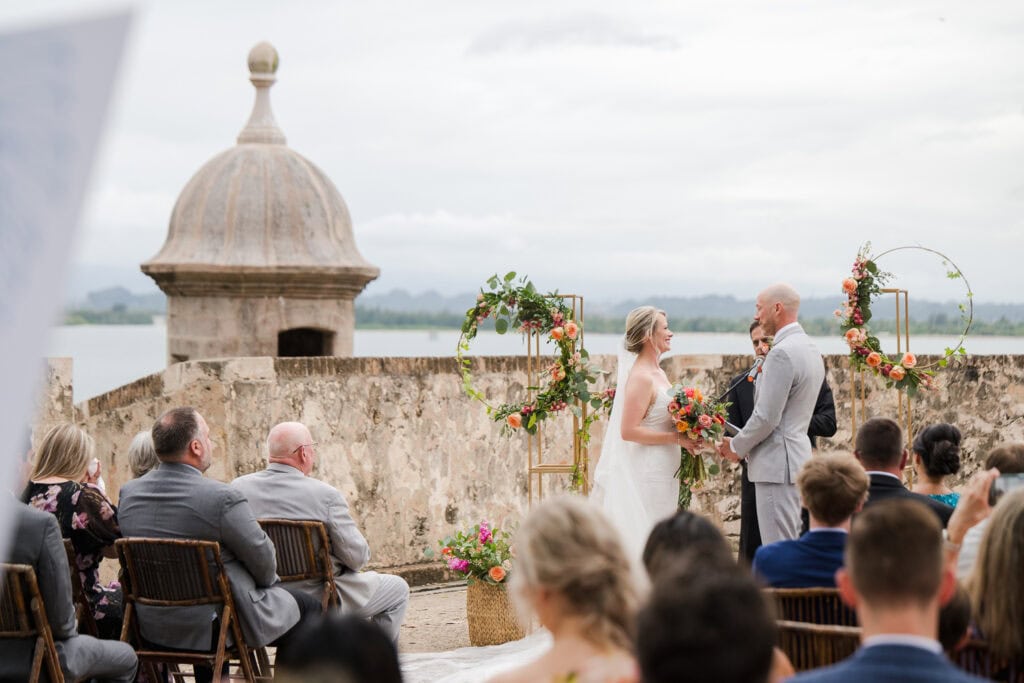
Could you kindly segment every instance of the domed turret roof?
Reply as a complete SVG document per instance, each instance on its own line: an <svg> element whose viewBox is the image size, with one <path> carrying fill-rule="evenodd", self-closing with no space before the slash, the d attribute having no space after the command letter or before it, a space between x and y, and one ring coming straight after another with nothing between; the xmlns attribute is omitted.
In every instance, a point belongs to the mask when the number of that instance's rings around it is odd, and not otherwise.
<svg viewBox="0 0 1024 683"><path fill-rule="evenodd" d="M348 208L330 179L314 164L286 146L286 140L275 120L269 102L269 89L276 80L278 53L268 42L254 46L249 56L250 79L257 91L251 118L236 140L238 144L209 160L191 179L180 194L171 217L167 239L161 251L141 267L168 295L210 295L211 289L242 296L284 295L317 297L354 296L379 275L379 269L363 259L355 243Z"/></svg>

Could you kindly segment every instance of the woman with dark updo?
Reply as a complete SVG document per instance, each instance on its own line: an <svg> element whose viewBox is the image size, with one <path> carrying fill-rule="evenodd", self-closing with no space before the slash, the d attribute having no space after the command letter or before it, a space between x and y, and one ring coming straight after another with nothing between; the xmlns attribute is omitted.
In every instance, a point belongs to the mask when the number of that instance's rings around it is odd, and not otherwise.
<svg viewBox="0 0 1024 683"><path fill-rule="evenodd" d="M929 496L955 508L961 494L952 491L945 482L945 477L955 474L960 470L960 456L961 432L957 427L946 423L937 423L926 427L919 431L912 445L914 454L913 463L917 481L913 487L913 492Z"/></svg>

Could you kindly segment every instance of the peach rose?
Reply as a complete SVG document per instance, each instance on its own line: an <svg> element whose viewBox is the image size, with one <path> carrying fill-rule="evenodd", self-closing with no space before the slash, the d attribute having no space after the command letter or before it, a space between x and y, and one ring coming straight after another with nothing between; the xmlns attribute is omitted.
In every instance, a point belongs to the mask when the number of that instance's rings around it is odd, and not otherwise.
<svg viewBox="0 0 1024 683"><path fill-rule="evenodd" d="M845 292L849 294L852 294L856 292L858 287L858 282L853 278L845 278L842 283L842 287Z"/></svg>
<svg viewBox="0 0 1024 683"><path fill-rule="evenodd" d="M579 326L574 322L571 321L566 324L564 328L566 336L574 340L577 336L579 332Z"/></svg>
<svg viewBox="0 0 1024 683"><path fill-rule="evenodd" d="M706 414L698 416L698 421L699 425L703 428L710 428L714 422L711 416Z"/></svg>
<svg viewBox="0 0 1024 683"><path fill-rule="evenodd" d="M915 367L917 363L916 358L914 354L907 352L903 357L901 363L903 367L909 369Z"/></svg>
<svg viewBox="0 0 1024 683"><path fill-rule="evenodd" d="M565 330L561 327L556 327L551 330L550 336L553 340L560 341L565 334Z"/></svg>
<svg viewBox="0 0 1024 683"><path fill-rule="evenodd" d="M518 413L513 413L508 415L506 419L507 423L511 428L516 429L520 428L522 425L522 416Z"/></svg>
<svg viewBox="0 0 1024 683"><path fill-rule="evenodd" d="M494 566L488 570L488 575L494 582L499 583L503 581L506 576L506 571L500 566Z"/></svg>
<svg viewBox="0 0 1024 683"><path fill-rule="evenodd" d="M870 352L866 358L866 362L869 366L874 368L878 367L882 363L882 359L881 355L877 352Z"/></svg>
<svg viewBox="0 0 1024 683"><path fill-rule="evenodd" d="M566 375L564 368L560 365L559 365L551 369L551 376L553 380L557 381L561 381L565 379Z"/></svg>
<svg viewBox="0 0 1024 683"><path fill-rule="evenodd" d="M906 377L906 371L901 365L893 366L889 373L889 378L893 380L898 382Z"/></svg>

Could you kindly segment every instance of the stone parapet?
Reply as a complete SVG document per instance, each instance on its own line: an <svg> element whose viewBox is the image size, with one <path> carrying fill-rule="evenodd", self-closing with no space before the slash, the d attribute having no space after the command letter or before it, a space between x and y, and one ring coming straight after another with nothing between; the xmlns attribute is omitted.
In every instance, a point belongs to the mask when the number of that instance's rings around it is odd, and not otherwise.
<svg viewBox="0 0 1024 683"><path fill-rule="evenodd" d="M264 439L271 426L283 420L300 420L309 426L318 445L315 475L340 489L349 501L354 517L372 545L374 567L395 567L423 562L423 550L450 532L486 519L504 528L515 527L527 506L525 435L505 438L480 405L464 396L456 362L451 358L269 358L257 357L181 363L78 405L77 419L95 437L109 489L114 496L129 474L125 452L134 433L149 428L157 415L172 406L193 405L207 418L215 445L214 464L207 476L227 481L265 466ZM965 434L965 477L975 470L988 451L997 443L1024 440L1024 356L982 356L968 358L943 373L937 389L914 400L915 426L943 420L957 424ZM748 355L671 356L662 364L670 378L701 386L708 393L725 390L729 378L749 367ZM473 359L474 383L495 405L526 394L525 357L484 357ZM738 531L738 468L728 468L696 495L694 507L709 515L732 536ZM850 377L844 356L827 357L828 376L836 397L839 430L835 437L820 441L821 452L850 450ZM556 460L569 458L570 419L563 419L545 427L545 451ZM896 395L869 378L866 399L868 415L896 415ZM51 374L50 406L64 406L70 393L70 368ZM604 421L597 422L593 431L591 469L600 451ZM593 361L614 378L615 357L598 355ZM566 487L565 477L549 479L545 492Z"/></svg>

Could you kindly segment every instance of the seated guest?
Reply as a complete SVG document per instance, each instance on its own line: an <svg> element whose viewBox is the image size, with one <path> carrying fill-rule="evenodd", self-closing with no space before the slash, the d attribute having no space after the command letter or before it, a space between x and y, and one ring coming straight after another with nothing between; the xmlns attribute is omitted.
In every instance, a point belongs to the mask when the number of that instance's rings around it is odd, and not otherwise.
<svg viewBox="0 0 1024 683"><path fill-rule="evenodd" d="M981 481L970 502L972 508L950 519L949 540L955 545L959 545L956 572L959 579L966 579L970 574L978 556L981 540L988 525L987 518L991 511L988 501L989 481ZM986 479L1003 474L1024 474L1024 444L1017 443L999 446L991 451L984 463L984 469L988 472L995 470L994 474L983 476L979 473L976 478Z"/></svg>
<svg viewBox="0 0 1024 683"><path fill-rule="evenodd" d="M852 515L860 510L867 496L869 484L868 477L856 459L848 455L824 455L809 459L798 473L797 482L803 505L809 512L810 532L795 540L785 540L760 547L755 554L753 572L769 586L779 588L835 587L835 572L843 563L843 554Z"/></svg>
<svg viewBox="0 0 1024 683"><path fill-rule="evenodd" d="M863 466L870 478L869 496L864 508L868 508L879 502L895 498L912 500L927 505L938 517L944 528L953 512L952 507L932 498L911 492L904 487L901 476L909 455L904 445L902 431L899 425L889 418L876 417L868 420L859 428L856 436L854 454Z"/></svg>
<svg viewBox="0 0 1024 683"><path fill-rule="evenodd" d="M837 584L842 600L857 611L863 633L862 646L853 656L835 665L802 673L791 679L795 683L837 683L870 681L874 683L917 682L942 682L955 683L982 680L959 670L949 662L936 638L940 606L951 598L955 590L955 577L945 561L941 526L936 516L915 501L903 499L878 502L855 517L847 543L845 566L837 572Z"/></svg>
<svg viewBox="0 0 1024 683"><path fill-rule="evenodd" d="M645 569L652 580L666 568L675 564L681 555L697 549L701 558L719 561L725 565L734 564L733 554L720 530L707 518L688 510L679 510L673 515L658 522L650 532L643 551L642 559Z"/></svg>
<svg viewBox="0 0 1024 683"><path fill-rule="evenodd" d="M1005 494L996 504L981 544L977 562L968 583L975 623L981 638L987 641L992 652L999 658L1024 658L1024 568L1021 563L1024 556L1024 489L1018 489Z"/></svg>
<svg viewBox="0 0 1024 683"><path fill-rule="evenodd" d="M512 595L518 606L536 615L541 625L550 630L553 640L551 647L536 660L493 679L492 683L577 680L610 683L624 683L636 680L636 665L631 652L630 636L638 600L638 590L625 549L612 524L597 507L581 498L565 496L546 500L533 508L520 527L514 543L517 552L512 579Z"/></svg>
<svg viewBox="0 0 1024 683"><path fill-rule="evenodd" d="M945 478L958 472L960 468L960 453L961 431L951 424L939 423L930 425L919 431L911 446L914 454L913 465L917 480L913 488L913 492L929 496L952 507L956 506L960 494L952 491L946 483Z"/></svg>
<svg viewBox="0 0 1024 683"><path fill-rule="evenodd" d="M275 549L258 523L247 501L239 490L202 475L212 464L213 447L207 423L194 408L185 407L169 410L159 417L151 430L154 448L161 465L143 477L125 483L120 491L121 529L126 536L216 541L221 545L224 565L245 641L252 647L285 644L304 615L318 613L321 605L304 593L281 586L276 571ZM138 612L142 638L162 646L207 652L216 643L218 622L214 608L207 604L193 607L169 608L140 606ZM213 672L204 670L201 676L207 681Z"/></svg>
<svg viewBox="0 0 1024 683"><path fill-rule="evenodd" d="M276 656L274 680L278 683L334 683L350 681L354 683L402 683L402 677L396 648L389 634L375 624L356 617L332 614L324 617L316 617L305 623L287 648L279 648Z"/></svg>
<svg viewBox="0 0 1024 683"><path fill-rule="evenodd" d="M157 466L159 461L154 450L151 432L147 430L137 433L131 442L128 451L128 457L129 467L134 478L139 478Z"/></svg>
<svg viewBox="0 0 1024 683"><path fill-rule="evenodd" d="M972 612L970 596L963 584L957 582L954 594L950 601L940 609L938 629L938 639L944 650L948 653L954 653L970 639L970 625Z"/></svg>
<svg viewBox="0 0 1024 683"><path fill-rule="evenodd" d="M770 680L775 658L776 629L772 612L763 594L748 571L736 565L716 567L712 572L701 560L699 551L693 551L682 560L668 567L655 577L650 597L637 616L636 650L643 683L764 683Z"/></svg>
<svg viewBox="0 0 1024 683"><path fill-rule="evenodd" d="M687 510L679 510L673 515L657 523L648 537L643 554L643 561L652 582L656 582L662 575L668 573L677 574L684 569L693 573L713 574L736 570L738 566L727 541L718 528L705 517ZM792 664L783 652L776 647L773 651L773 658L768 681L775 683L786 679L794 673ZM688 665L684 662L679 665L684 668ZM747 573L744 565L742 573Z"/></svg>
<svg viewBox="0 0 1024 683"><path fill-rule="evenodd" d="M316 449L309 430L299 422L285 422L272 428L267 439L269 462L267 469L235 479L231 484L247 498L257 518L269 518L322 521L325 525L331 542L331 555L336 583L344 612L373 620L396 642L408 603L409 587L401 577L368 571L359 572L370 558L369 546L350 515L348 503L342 493L330 485L310 476L316 459ZM319 602L323 589L321 581L290 585L297 590L303 590Z"/></svg>
<svg viewBox="0 0 1024 683"><path fill-rule="evenodd" d="M8 562L33 566L49 625L57 649L60 666L67 680L134 681L137 665L135 651L126 643L99 639L77 633L75 614L67 556L55 516L18 503L7 493L0 500L4 520L12 520L12 536ZM0 680L28 680L32 667L33 640L1 639L0 644Z"/></svg>
<svg viewBox="0 0 1024 683"><path fill-rule="evenodd" d="M21 500L56 517L62 536L70 540L74 548L79 576L101 639L119 640L123 616L122 594L119 584L104 585L98 580L102 558L115 556L114 543L121 535L116 508L94 484L100 477L99 467L91 475L88 468L94 457L94 442L91 436L73 424L63 424L51 428L40 442L29 481L21 496Z"/></svg>

